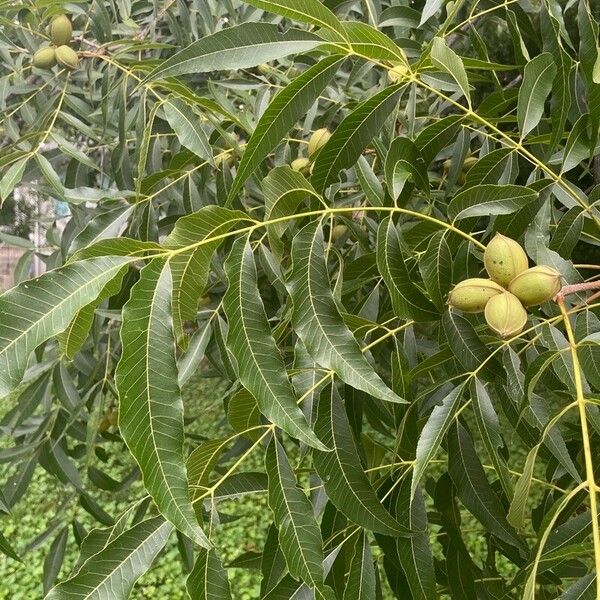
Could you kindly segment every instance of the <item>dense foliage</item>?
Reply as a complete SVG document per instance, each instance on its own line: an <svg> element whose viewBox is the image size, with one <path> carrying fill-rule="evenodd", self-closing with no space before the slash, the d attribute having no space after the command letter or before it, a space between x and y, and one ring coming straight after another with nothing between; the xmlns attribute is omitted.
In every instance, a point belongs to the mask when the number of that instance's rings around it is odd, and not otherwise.
<svg viewBox="0 0 600 600"><path fill-rule="evenodd" d="M15 272L16 285L0 296L0 363L1 431L0 549L9 560L26 560L32 541L1 533L11 513L23 508L33 476L42 468L64 487L55 518L41 538L53 538L42 570L47 599L124 599L166 546L177 538L189 597L222 600L246 592L233 580L242 568L260 573L260 597L266 599L591 599L600 597L599 464L600 320L596 278L600 271L600 58L598 11L585 0L416 0L203 0L58 2L0 0L1 199L14 212L22 185L56 205L56 220L45 218L46 244L4 233L1 241L27 249ZM253 518L265 544L222 562L218 534L240 511ZM181 390L198 374L226 381L221 411L192 411ZM128 489L129 507L117 516L105 496ZM29 280L28 260L44 261L47 273ZM61 573L63 558L76 544L80 559ZM75 507L88 513L96 528L88 530L77 517ZM111 476L115 460L130 466L119 480Z"/></svg>

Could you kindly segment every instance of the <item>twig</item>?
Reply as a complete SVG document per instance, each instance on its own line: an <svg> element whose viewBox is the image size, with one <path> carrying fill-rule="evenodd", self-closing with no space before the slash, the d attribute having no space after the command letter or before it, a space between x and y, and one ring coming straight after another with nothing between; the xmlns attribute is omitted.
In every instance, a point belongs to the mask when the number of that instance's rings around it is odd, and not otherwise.
<svg viewBox="0 0 600 600"><path fill-rule="evenodd" d="M561 301L565 296L583 291L600 289L600 281L596 281L592 282L588 282L582 283L563 286L559 293L552 299L557 303ZM596 294L592 297L594 297L598 294Z"/></svg>

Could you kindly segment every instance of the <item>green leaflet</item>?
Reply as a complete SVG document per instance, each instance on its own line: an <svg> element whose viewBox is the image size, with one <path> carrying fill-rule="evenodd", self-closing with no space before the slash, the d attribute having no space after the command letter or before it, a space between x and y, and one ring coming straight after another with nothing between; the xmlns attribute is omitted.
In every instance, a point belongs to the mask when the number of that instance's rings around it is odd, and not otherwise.
<svg viewBox="0 0 600 600"><path fill-rule="evenodd" d="M338 311L329 283L324 251L324 239L319 221L306 225L294 238L292 248L292 275L288 287L293 303L293 325L296 332L315 361L323 367L331 370L347 384L383 400L394 402L404 402L379 377L365 358L353 336L344 323Z"/></svg>
<svg viewBox="0 0 600 600"><path fill-rule="evenodd" d="M311 205L317 206L316 200L322 201L321 197L302 174L293 170L288 166L273 168L262 182L265 206L265 220L275 220L299 212L299 205L307 199L311 201ZM292 221L275 222L267 227L270 245L273 252L279 255L283 253L284 245L281 238L286 230L293 222Z"/></svg>
<svg viewBox="0 0 600 600"><path fill-rule="evenodd" d="M327 144L317 153L312 174L311 182L317 191L321 192L325 190L327 186L336 180L340 171L354 165L357 161L365 148L380 130L396 104L403 88L403 83L387 87L355 108L342 122L336 129Z"/></svg>
<svg viewBox="0 0 600 600"><path fill-rule="evenodd" d="M518 529L522 527L524 523L528 499L535 463L540 446L537 445L532 448L528 454L522 474L519 478L515 487L514 493L507 516L507 520L510 525Z"/></svg>
<svg viewBox="0 0 600 600"><path fill-rule="evenodd" d="M173 283L173 317L176 336L179 341L183 333L183 323L187 320L195 320L199 299L207 284L213 255L222 243L231 229L240 223L249 219L245 213L228 209L218 206L207 206L178 220L173 230L165 240L164 245L171 249L183 250L175 254L170 260Z"/></svg>
<svg viewBox="0 0 600 600"><path fill-rule="evenodd" d="M0 550L4 555L14 559L15 560L20 560L18 555L4 535L0 531Z"/></svg>
<svg viewBox="0 0 600 600"><path fill-rule="evenodd" d="M212 152L207 135L202 128L200 118L186 102L176 98L171 98L164 105L165 115L169 123L182 145L189 149L201 158L208 161L212 161Z"/></svg>
<svg viewBox="0 0 600 600"><path fill-rule="evenodd" d="M31 352L43 342L61 333L69 324L74 315L98 296L111 279L115 277L131 259L126 257L102 257L74 263L46 273L36 279L25 282L0 295L0 313L3 317L0 327L0 397L6 395L20 383Z"/></svg>
<svg viewBox="0 0 600 600"><path fill-rule="evenodd" d="M70 254L87 247L103 239L118 237L124 228L135 206L125 204L111 209L99 214L91 220L81 232L75 237L70 246L69 251Z"/></svg>
<svg viewBox="0 0 600 600"><path fill-rule="evenodd" d="M363 531L358 537L355 548L354 555L350 564L350 568L346 585L344 592L344 600L370 600L376 597L377 583L372 554L370 548L368 539L366 534Z"/></svg>
<svg viewBox="0 0 600 600"><path fill-rule="evenodd" d="M500 432L501 428L499 419L489 394L484 385L476 376L472 381L470 387L470 392L474 414L478 428L489 456L494 466L506 497L510 497L513 491L513 487L512 483L506 462L499 451L504 448L504 441Z"/></svg>
<svg viewBox="0 0 600 600"><path fill-rule="evenodd" d="M245 181L255 170L261 162L277 145L301 116L306 113L335 74L344 59L337 56L331 56L323 59L294 80L279 92L271 102L263 114L246 147L235 178L228 195L227 204L231 202Z"/></svg>
<svg viewBox="0 0 600 600"><path fill-rule="evenodd" d="M338 39L344 39L344 29L342 25L335 15L319 0L243 0L248 4L252 5L267 11L330 30L338 34Z"/></svg>
<svg viewBox="0 0 600 600"><path fill-rule="evenodd" d="M523 80L519 90L517 113L518 122L522 139L538 124L544 112L544 104L552 88L552 83L557 71L554 57L549 53L542 53L534 58L525 66Z"/></svg>
<svg viewBox="0 0 600 600"><path fill-rule="evenodd" d="M96 299L78 311L67 328L61 333L57 337L61 349L67 358L72 359L77 351L83 346L93 323L96 308L98 303L118 293L122 285L123 278L127 270L125 266L104 288Z"/></svg>
<svg viewBox="0 0 600 600"><path fill-rule="evenodd" d="M242 384L256 399L262 413L277 426L313 447L325 449L323 445L311 430L296 402L296 398L286 371L285 365L273 338L257 286L257 276L253 253L247 239L243 237L236 240L225 265L229 285L223 301L224 310L228 320L227 346L237 363L237 373Z"/></svg>
<svg viewBox="0 0 600 600"><path fill-rule="evenodd" d="M406 577L413 596L425 600L433 600L437 598L434 561L430 539L425 501L420 488L417 488L411 501L411 489L412 485L408 477L399 485L395 512L399 521L412 530L416 532L414 536L407 538L396 538L396 544L399 560Z"/></svg>
<svg viewBox="0 0 600 600"><path fill-rule="evenodd" d="M117 367L115 376L119 399L119 425L122 436L139 465L143 475L144 485L153 498L162 514L180 530L202 546L208 546L209 542L197 522L189 496L184 455L183 407L179 388L171 310L172 280L169 262L155 258L142 269L140 280L133 286L131 298L123 308L123 323L121 331L122 355Z"/></svg>
<svg viewBox="0 0 600 600"><path fill-rule="evenodd" d="M460 423L456 422L450 430L448 438L449 473L457 489L457 494L463 504L485 527L491 533L517 549L523 557L528 556L528 547L517 535L514 529L507 521L504 507L487 480L469 434Z"/></svg>
<svg viewBox="0 0 600 600"><path fill-rule="evenodd" d="M314 451L314 461L316 470L323 482L324 489L332 503L353 522L368 530L392 536L410 535L410 530L399 524L383 507L363 470L348 419L336 388L332 385L321 394L318 406L318 411L315 431L333 451L327 453Z"/></svg>
<svg viewBox="0 0 600 600"><path fill-rule="evenodd" d="M283 34L279 33L275 25L264 23L252 23L248 22L216 32L193 43L166 60L147 76L146 82L188 73L196 73L230 69L247 68L292 54L310 51L324 42L318 36L305 31L293 29Z"/></svg>
<svg viewBox="0 0 600 600"><path fill-rule="evenodd" d="M231 594L227 573L223 567L214 549L206 549L202 548L199 552L193 569L187 579L186 586L189 597L193 600L230 600Z"/></svg>
<svg viewBox="0 0 600 600"><path fill-rule="evenodd" d="M439 319L439 314L434 306L414 284L406 266L404 258L401 251L399 234L392 220L390 216L382 221L377 233L377 265L389 291L394 311L399 318L408 318L418 321L429 321Z"/></svg>
<svg viewBox="0 0 600 600"><path fill-rule="evenodd" d="M113 600L126 600L138 578L149 568L157 554L163 549L172 527L159 516L142 522L108 539L83 563L74 576L59 584L47 594L46 600L101 600L109 598Z"/></svg>
<svg viewBox="0 0 600 600"><path fill-rule="evenodd" d="M0 179L0 207L11 193L15 187L19 184L23 176L29 160L29 156L26 156L14 162L6 171Z"/></svg>
<svg viewBox="0 0 600 600"><path fill-rule="evenodd" d="M446 310L446 300L451 287L452 273L452 254L446 239L447 231L439 231L431 236L429 243L425 252L421 257L418 264L425 288L435 307L440 311Z"/></svg>
<svg viewBox="0 0 600 600"><path fill-rule="evenodd" d="M538 198L537 191L526 187L515 185L506 185L484 184L470 187L460 192L453 198L448 207L448 215L450 219L455 220L465 219L469 217L510 214L515 212Z"/></svg>
<svg viewBox="0 0 600 600"><path fill-rule="evenodd" d="M429 195L429 184L426 166L421 156L421 153L412 140L404 137L397 137L392 142L386 155L385 168L386 180L389 192L394 200L398 199L406 184L410 180L426 194Z"/></svg>
<svg viewBox="0 0 600 600"><path fill-rule="evenodd" d="M279 532L279 541L290 573L295 579L300 579L314 588L321 588L323 584L323 540L313 513L313 507L303 491L297 487L296 477L281 445L274 435L266 451L265 465L269 480L269 505L274 515L275 522Z"/></svg>
<svg viewBox="0 0 600 600"><path fill-rule="evenodd" d="M460 57L447 45L445 40L441 37L434 37L430 57L434 66L441 69L450 75L457 83L470 106L471 104L468 77L463 63Z"/></svg>
<svg viewBox="0 0 600 600"><path fill-rule="evenodd" d="M414 497L418 486L430 462L435 456L447 431L452 423L462 397L463 386L453 388L444 398L441 405L435 405L425 425L420 433L416 450L416 454L413 469L410 498Z"/></svg>

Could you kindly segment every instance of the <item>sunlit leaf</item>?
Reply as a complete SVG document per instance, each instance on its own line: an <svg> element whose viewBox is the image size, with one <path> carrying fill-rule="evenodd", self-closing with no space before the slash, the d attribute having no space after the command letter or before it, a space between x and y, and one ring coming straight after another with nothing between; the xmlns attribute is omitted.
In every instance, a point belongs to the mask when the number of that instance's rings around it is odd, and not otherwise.
<svg viewBox="0 0 600 600"><path fill-rule="evenodd" d="M172 293L172 279L169 263L163 260L153 260L143 269L141 277L132 290L132 296L124 308L124 322L121 331L123 353L115 375L119 398L119 424L123 437L141 469L145 485L163 514L181 531L203 546L208 546L208 540L197 522L188 494L183 445L183 409L178 382L174 335L170 310Z"/></svg>

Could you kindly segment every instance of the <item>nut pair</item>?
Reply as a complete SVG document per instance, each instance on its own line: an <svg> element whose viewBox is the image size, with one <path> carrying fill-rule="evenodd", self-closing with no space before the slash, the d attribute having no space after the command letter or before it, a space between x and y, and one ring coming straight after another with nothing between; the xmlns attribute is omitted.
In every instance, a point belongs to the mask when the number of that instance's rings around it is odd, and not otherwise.
<svg viewBox="0 0 600 600"><path fill-rule="evenodd" d="M61 66L70 69L75 69L79 63L79 59L77 53L68 45L71 40L72 32L72 26L69 18L65 15L61 15L54 18L51 23L49 28L49 32L53 46L42 48L36 51L33 57L32 62L33 66L44 69L50 69L57 63Z"/></svg>
<svg viewBox="0 0 600 600"><path fill-rule="evenodd" d="M486 320L491 329L504 338L515 335L522 331L527 320L526 307L538 305L551 299L560 291L562 283L562 275L553 268L541 265L528 268L528 259L522 247L515 241L498 233L488 245L484 254L484 265L491 279L475 278L468 279L457 284L449 296L448 303L454 308L471 313L484 312Z"/></svg>
<svg viewBox="0 0 600 600"><path fill-rule="evenodd" d="M326 128L322 128L315 131L311 136L308 143L308 157L301 157L294 160L290 165L292 169L301 173L306 176L310 175L312 164L311 158L328 142L332 135L330 131Z"/></svg>

